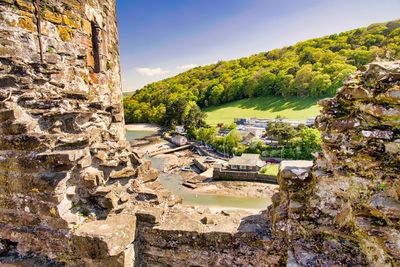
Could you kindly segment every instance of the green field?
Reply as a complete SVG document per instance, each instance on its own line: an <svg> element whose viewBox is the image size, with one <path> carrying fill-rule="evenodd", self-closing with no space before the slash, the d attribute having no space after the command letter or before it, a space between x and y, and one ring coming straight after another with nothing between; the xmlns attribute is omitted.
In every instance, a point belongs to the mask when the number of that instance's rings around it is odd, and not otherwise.
<svg viewBox="0 0 400 267"><path fill-rule="evenodd" d="M233 122L235 118L250 118L254 117L261 118L268 118L272 119L281 116L286 118L300 121L304 121L309 118L313 118L319 114L320 108L317 103L318 99L312 98L304 98L298 97L294 98L270 97L260 97L258 98L253 98L240 100L218 106L209 107L203 110L207 113L207 123L211 125L215 125L221 122L225 124L229 124Z"/></svg>
<svg viewBox="0 0 400 267"><path fill-rule="evenodd" d="M277 176L279 171L280 164L270 164L262 168L260 172L267 175L273 176Z"/></svg>

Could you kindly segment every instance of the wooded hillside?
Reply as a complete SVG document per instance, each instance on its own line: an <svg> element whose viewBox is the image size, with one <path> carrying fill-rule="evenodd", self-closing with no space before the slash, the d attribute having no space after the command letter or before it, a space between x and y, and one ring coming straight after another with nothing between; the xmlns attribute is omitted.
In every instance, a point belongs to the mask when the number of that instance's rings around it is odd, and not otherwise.
<svg viewBox="0 0 400 267"><path fill-rule="evenodd" d="M341 85L344 79L359 67L378 59L400 59L400 20L385 23L373 24L367 27L300 42L294 45L251 56L229 61L221 61L216 64L195 68L168 79L148 85L124 99L126 118L127 122L152 122L167 125L180 124L194 116L200 108L217 105L235 100L260 96L279 96L283 97L294 96L304 97L308 96L315 97L332 96Z"/></svg>

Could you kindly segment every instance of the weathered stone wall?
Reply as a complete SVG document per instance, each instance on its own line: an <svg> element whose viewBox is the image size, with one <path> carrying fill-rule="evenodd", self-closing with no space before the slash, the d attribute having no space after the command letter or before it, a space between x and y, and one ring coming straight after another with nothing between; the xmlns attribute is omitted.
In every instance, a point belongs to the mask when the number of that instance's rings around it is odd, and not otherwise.
<svg viewBox="0 0 400 267"><path fill-rule="evenodd" d="M140 238L140 243L138 250L137 266L282 266L285 262L285 254L279 251L276 240L262 240L255 232L247 233L231 233L215 232L201 233L194 231L176 231L142 228L142 231L138 233Z"/></svg>
<svg viewBox="0 0 400 267"><path fill-rule="evenodd" d="M329 266L339 264L351 265L390 266L400 265L400 130L400 62L388 62L386 63L372 63L348 80L335 98L322 101L323 110L317 120L317 127L321 132L323 140L323 152L316 158L314 165L302 162L283 162L279 177L280 193L275 198L271 214L274 225L274 233L285 238L288 244L288 263L300 266Z"/></svg>
<svg viewBox="0 0 400 267"><path fill-rule="evenodd" d="M213 179L216 180L221 180L240 181L244 181L261 182L275 184L277 183L277 179L276 176L268 175L256 172L244 171L235 171L227 170L219 168L214 168L213 175Z"/></svg>
<svg viewBox="0 0 400 267"><path fill-rule="evenodd" d="M123 265L125 259L133 263L132 243L134 239L135 221L133 210L158 204L157 195L150 199L146 198L153 191L143 186L157 187L157 172L151 169L149 163L143 162L131 150L128 142L124 138L118 42L115 7L115 0L54 0L38 1L40 6L36 6L36 1L18 0L0 0L0 262L34 259L53 259L57 262L80 266L90 265L113 266Z"/></svg>
<svg viewBox="0 0 400 267"><path fill-rule="evenodd" d="M287 253L286 247L280 238L273 238L271 232L271 223L265 213L238 218L234 212L225 211L224 214L211 214L203 209L200 216L202 222L196 222L196 218L200 215L194 209L194 215L192 209L180 207L177 213L163 215L164 223L154 216L139 214L137 230L136 249L136 266L264 266L282 266L286 263Z"/></svg>

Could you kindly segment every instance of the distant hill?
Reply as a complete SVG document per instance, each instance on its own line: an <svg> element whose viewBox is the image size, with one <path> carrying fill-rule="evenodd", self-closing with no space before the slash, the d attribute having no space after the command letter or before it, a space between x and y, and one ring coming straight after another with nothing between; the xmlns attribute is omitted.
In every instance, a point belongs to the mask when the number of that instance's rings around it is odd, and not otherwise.
<svg viewBox="0 0 400 267"><path fill-rule="evenodd" d="M128 92L123 92L123 97L131 96L135 91L130 91Z"/></svg>
<svg viewBox="0 0 400 267"><path fill-rule="evenodd" d="M384 23L373 24L367 27L300 42L294 45L230 61L221 61L216 64L195 68L168 79L147 85L124 99L126 118L127 122L153 122L167 125L183 123L188 112L195 104L202 108L218 105L240 99L264 96L295 97L321 97L334 95L337 89L341 86L344 79L359 67L378 59L400 59L400 20Z"/></svg>

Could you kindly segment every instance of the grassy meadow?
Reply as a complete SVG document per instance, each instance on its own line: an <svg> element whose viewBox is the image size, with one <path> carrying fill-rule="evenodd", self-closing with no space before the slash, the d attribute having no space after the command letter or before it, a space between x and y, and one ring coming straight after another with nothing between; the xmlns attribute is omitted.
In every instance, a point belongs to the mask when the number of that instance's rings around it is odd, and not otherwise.
<svg viewBox="0 0 400 267"><path fill-rule="evenodd" d="M303 121L318 115L320 111L320 107L317 103L319 99L311 98L302 98L298 97L286 98L270 96L263 97L244 99L217 106L209 107L203 110L207 115L207 123L211 125L215 125L221 122L225 124L229 124L233 122L235 118L250 118L254 117L261 118L275 118L279 116L294 120Z"/></svg>

